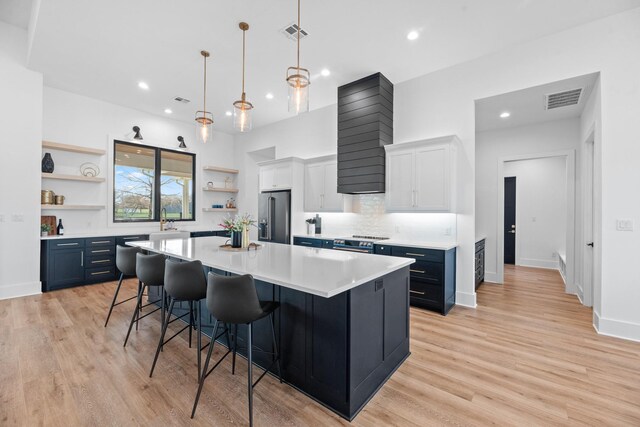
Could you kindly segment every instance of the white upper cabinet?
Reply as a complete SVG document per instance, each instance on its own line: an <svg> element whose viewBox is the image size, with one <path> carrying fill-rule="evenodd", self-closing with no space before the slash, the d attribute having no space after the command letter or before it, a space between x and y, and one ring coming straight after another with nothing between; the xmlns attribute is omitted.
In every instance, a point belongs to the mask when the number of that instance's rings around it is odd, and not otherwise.
<svg viewBox="0 0 640 427"><path fill-rule="evenodd" d="M389 145L385 146L386 152L386 205L387 211L403 212L455 212L455 157L457 138L453 136L445 137L409 143Z"/></svg>
<svg viewBox="0 0 640 427"><path fill-rule="evenodd" d="M307 160L305 165L304 206L305 212L344 212L344 195L337 192L337 163L336 156L326 156L324 157Z"/></svg>
<svg viewBox="0 0 640 427"><path fill-rule="evenodd" d="M259 171L259 181L260 191L283 190L292 188L293 165L291 161L277 161L272 163L261 163Z"/></svg>

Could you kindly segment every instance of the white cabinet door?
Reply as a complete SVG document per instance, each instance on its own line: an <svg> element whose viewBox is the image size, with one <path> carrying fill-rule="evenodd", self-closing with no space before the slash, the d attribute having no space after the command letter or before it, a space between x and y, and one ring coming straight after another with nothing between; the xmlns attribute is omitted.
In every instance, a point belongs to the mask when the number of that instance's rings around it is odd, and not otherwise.
<svg viewBox="0 0 640 427"><path fill-rule="evenodd" d="M386 176L387 184L387 191L386 196L388 210L401 210L408 211L414 209L414 199L413 195L414 167L415 160L414 150L409 150L405 151L395 151L387 155L387 164L388 175Z"/></svg>
<svg viewBox="0 0 640 427"><path fill-rule="evenodd" d="M415 152L415 166L414 203L415 209L423 211L449 211L450 202L449 198L450 192L450 166L449 145L434 145L436 146L417 148Z"/></svg>
<svg viewBox="0 0 640 427"><path fill-rule="evenodd" d="M337 192L337 162L331 162L324 165L324 176L322 206L323 211L334 212L340 212L344 211L344 195Z"/></svg>
<svg viewBox="0 0 640 427"><path fill-rule="evenodd" d="M325 172L325 168L323 164L310 164L305 166L304 205L304 210L307 212L317 212L322 210L322 197L324 186Z"/></svg>
<svg viewBox="0 0 640 427"><path fill-rule="evenodd" d="M274 189L275 185L275 168L272 166L262 166L259 173L260 189L262 191L269 191Z"/></svg>
<svg viewBox="0 0 640 427"><path fill-rule="evenodd" d="M290 189L292 186L292 164L276 164L275 167L275 178L274 176L275 184L275 189Z"/></svg>

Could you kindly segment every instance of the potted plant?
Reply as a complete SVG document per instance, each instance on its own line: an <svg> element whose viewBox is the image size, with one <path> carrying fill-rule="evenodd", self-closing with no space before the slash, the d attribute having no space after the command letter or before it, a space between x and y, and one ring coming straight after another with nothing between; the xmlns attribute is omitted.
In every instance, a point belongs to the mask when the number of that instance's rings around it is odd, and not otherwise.
<svg viewBox="0 0 640 427"><path fill-rule="evenodd" d="M251 226L255 226L256 222L251 216L250 214L246 213L241 217L239 219L240 224L242 227L242 248L249 248L249 235L248 228Z"/></svg>
<svg viewBox="0 0 640 427"><path fill-rule="evenodd" d="M41 236L44 237L48 236L50 231L51 231L51 226L47 224L41 224Z"/></svg>
<svg viewBox="0 0 640 427"><path fill-rule="evenodd" d="M220 225L224 230L230 232L231 236L231 246L234 248L240 248L242 245L242 224L236 219L229 216L224 219Z"/></svg>

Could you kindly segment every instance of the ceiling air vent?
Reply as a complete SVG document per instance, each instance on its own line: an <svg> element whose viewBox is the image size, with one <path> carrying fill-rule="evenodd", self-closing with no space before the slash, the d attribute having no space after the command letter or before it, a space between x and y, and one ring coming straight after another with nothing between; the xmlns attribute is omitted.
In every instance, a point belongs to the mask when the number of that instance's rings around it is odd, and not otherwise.
<svg viewBox="0 0 640 427"><path fill-rule="evenodd" d="M191 101L187 99L179 96L177 96L173 99L176 101L181 103L186 104L190 102Z"/></svg>
<svg viewBox="0 0 640 427"><path fill-rule="evenodd" d="M294 41L297 41L298 31L298 27L296 23L294 23L282 29L282 33L290 39ZM302 28L300 28L300 38L301 40L307 36L310 35Z"/></svg>
<svg viewBox="0 0 640 427"><path fill-rule="evenodd" d="M583 88L578 88L570 90L556 93L552 94L548 94L545 96L546 100L545 106L546 110L575 105L579 103Z"/></svg>

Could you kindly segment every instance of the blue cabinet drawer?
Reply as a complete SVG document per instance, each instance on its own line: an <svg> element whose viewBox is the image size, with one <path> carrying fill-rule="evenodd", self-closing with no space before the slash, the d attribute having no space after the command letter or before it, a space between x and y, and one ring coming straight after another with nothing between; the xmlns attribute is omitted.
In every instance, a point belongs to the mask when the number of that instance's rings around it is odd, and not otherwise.
<svg viewBox="0 0 640 427"><path fill-rule="evenodd" d="M445 251L441 250L428 249L407 247L395 246L391 246L391 255L400 257L413 258L417 261L426 261L437 262L444 263L444 255Z"/></svg>
<svg viewBox="0 0 640 427"><path fill-rule="evenodd" d="M108 267L115 266L115 256L111 255L107 255L105 256L94 256L86 258L84 264L86 268Z"/></svg>
<svg viewBox="0 0 640 427"><path fill-rule="evenodd" d="M322 242L322 248L326 248L331 249L333 248L334 242L331 238L331 240L327 239L323 239Z"/></svg>
<svg viewBox="0 0 640 427"><path fill-rule="evenodd" d="M85 244L84 239L65 239L61 240L49 240L49 249L53 250L70 249L84 248Z"/></svg>
<svg viewBox="0 0 640 427"><path fill-rule="evenodd" d="M135 235L119 236L115 238L116 240L116 245L118 245L125 246L127 242L134 241L141 241L148 240L149 235L142 234L138 234L140 235Z"/></svg>
<svg viewBox="0 0 640 427"><path fill-rule="evenodd" d="M111 265L112 266L108 266L89 268L85 268L85 281L90 282L100 282L105 281L114 280L116 275L115 266Z"/></svg>
<svg viewBox="0 0 640 427"><path fill-rule="evenodd" d="M322 239L308 238L294 237L294 245L306 246L311 247L318 247L318 248L322 247Z"/></svg>
<svg viewBox="0 0 640 427"><path fill-rule="evenodd" d="M85 245L87 248L105 246L114 246L115 244L115 237L96 237L94 238L89 238L85 239Z"/></svg>
<svg viewBox="0 0 640 427"><path fill-rule="evenodd" d="M410 276L413 282L414 278L419 281L442 287L443 283L444 264L436 262L424 261L421 260L414 263L410 266Z"/></svg>
<svg viewBox="0 0 640 427"><path fill-rule="evenodd" d="M100 256L115 255L115 246L111 245L113 246L105 246L89 247L85 249L85 256L89 257Z"/></svg>

